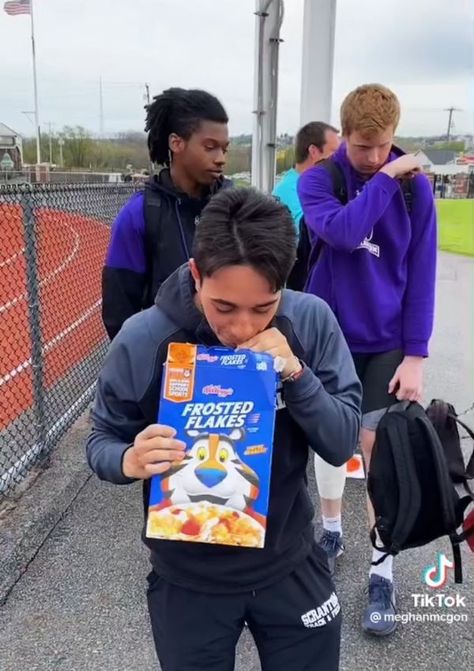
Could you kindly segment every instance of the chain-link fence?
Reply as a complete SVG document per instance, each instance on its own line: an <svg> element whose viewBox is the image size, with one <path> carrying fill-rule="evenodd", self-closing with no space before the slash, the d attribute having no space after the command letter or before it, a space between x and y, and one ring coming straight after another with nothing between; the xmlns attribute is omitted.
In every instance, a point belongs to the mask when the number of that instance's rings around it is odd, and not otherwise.
<svg viewBox="0 0 474 671"><path fill-rule="evenodd" d="M101 321L101 274L112 221L135 189L133 185L90 185L67 186L0 186L0 498L11 494L33 465L46 458L52 447L86 407L92 397L96 379L108 342Z"/></svg>

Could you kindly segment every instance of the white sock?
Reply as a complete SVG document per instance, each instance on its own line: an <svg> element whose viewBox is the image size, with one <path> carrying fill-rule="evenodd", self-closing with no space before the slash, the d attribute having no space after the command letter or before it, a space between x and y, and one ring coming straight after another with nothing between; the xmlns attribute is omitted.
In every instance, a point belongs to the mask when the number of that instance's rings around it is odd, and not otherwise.
<svg viewBox="0 0 474 671"><path fill-rule="evenodd" d="M393 582L393 555L387 555L385 559L381 563L375 566L373 564L370 569L369 576L376 574L392 582ZM373 548L372 561L376 561L382 557L383 557L385 553Z"/></svg>
<svg viewBox="0 0 474 671"><path fill-rule="evenodd" d="M322 516L323 526L324 529L333 532L338 532L342 537L342 522L341 515L334 517L328 517Z"/></svg>

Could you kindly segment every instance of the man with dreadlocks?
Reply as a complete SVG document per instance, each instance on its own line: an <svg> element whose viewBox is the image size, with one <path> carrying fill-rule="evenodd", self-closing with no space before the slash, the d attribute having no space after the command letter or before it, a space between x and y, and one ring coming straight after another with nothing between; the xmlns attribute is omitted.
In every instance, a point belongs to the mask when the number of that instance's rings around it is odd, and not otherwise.
<svg viewBox="0 0 474 671"><path fill-rule="evenodd" d="M104 325L110 338L114 338L127 318L152 305L158 289L167 277L189 259L196 226L203 208L213 194L231 183L222 176L228 144L228 118L225 110L217 98L205 91L170 88L154 98L147 110L145 130L148 134L149 155L152 162L164 167L146 183L144 191L133 195L119 213L114 222L102 277L102 314Z"/></svg>

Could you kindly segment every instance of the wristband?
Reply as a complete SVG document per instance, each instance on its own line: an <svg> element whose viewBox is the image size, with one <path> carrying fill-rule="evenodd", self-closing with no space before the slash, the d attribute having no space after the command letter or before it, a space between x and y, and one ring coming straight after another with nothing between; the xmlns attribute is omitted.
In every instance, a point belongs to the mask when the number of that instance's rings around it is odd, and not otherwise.
<svg viewBox="0 0 474 671"><path fill-rule="evenodd" d="M282 383L290 382L293 383L300 379L302 376L304 372L304 366L303 364L300 360L299 362L301 366L300 370L296 371L292 373L288 376L282 379Z"/></svg>

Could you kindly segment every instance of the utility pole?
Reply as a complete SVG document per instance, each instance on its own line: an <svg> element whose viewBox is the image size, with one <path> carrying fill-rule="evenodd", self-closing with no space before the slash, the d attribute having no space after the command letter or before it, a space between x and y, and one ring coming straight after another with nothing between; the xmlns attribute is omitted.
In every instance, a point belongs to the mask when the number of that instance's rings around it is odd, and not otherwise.
<svg viewBox="0 0 474 671"><path fill-rule="evenodd" d="M462 111L461 109L453 107L448 108L443 109L449 113L448 122L448 124L446 137L446 141L449 142L450 138L451 130L453 123L452 125L452 121L453 113L456 111Z"/></svg>
<svg viewBox="0 0 474 671"><path fill-rule="evenodd" d="M53 162L52 141L52 123L48 121L48 127L49 147L49 160L50 166L51 166Z"/></svg>
<svg viewBox="0 0 474 671"><path fill-rule="evenodd" d="M103 99L103 95L102 76L99 79L99 135L102 140L104 133L104 116Z"/></svg>
<svg viewBox="0 0 474 671"><path fill-rule="evenodd" d="M59 157L60 167L64 167L63 147L65 143L64 138L62 134L59 134L58 144L59 148Z"/></svg>

